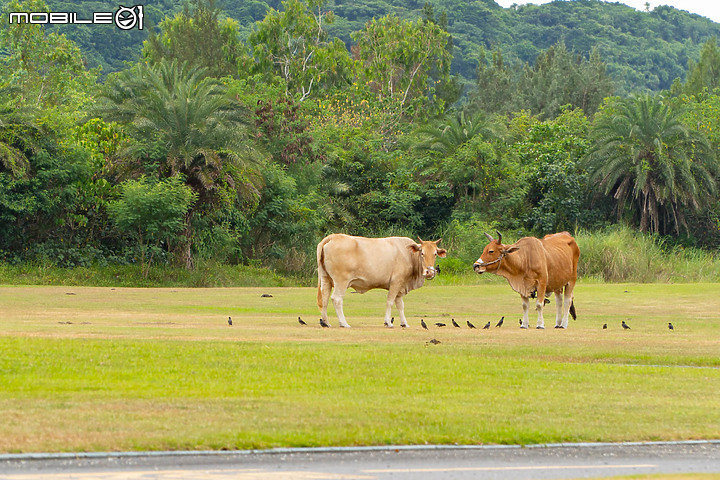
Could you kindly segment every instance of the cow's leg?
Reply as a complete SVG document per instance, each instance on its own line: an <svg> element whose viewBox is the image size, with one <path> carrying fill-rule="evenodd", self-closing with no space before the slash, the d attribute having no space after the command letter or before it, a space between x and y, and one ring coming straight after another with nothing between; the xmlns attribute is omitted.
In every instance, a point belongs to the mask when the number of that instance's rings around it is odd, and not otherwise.
<svg viewBox="0 0 720 480"><path fill-rule="evenodd" d="M555 291L556 313L556 321L555 328L566 328L563 324L563 301L562 290Z"/></svg>
<svg viewBox="0 0 720 480"><path fill-rule="evenodd" d="M341 327L349 328L350 326L346 321L343 310L343 298L346 291L348 287L347 283L340 284L336 283L334 287L333 292L331 297L338 317L339 323Z"/></svg>
<svg viewBox="0 0 720 480"><path fill-rule="evenodd" d="M386 310L384 318L384 323L386 327L392 328L394 326L391 322L391 313L392 305L395 304L397 305L397 298L399 298L398 293L396 289L390 288L388 291L386 302ZM397 310L400 310L399 306Z"/></svg>
<svg viewBox="0 0 720 480"><path fill-rule="evenodd" d="M330 277L321 277L320 282L320 289L321 317L324 322L329 324L327 310L331 293L332 293L332 283Z"/></svg>
<svg viewBox="0 0 720 480"><path fill-rule="evenodd" d="M529 328L529 319L528 315L529 307L529 297L527 296L521 296L522 299L523 315L522 321L521 328L525 329Z"/></svg>
<svg viewBox="0 0 720 480"><path fill-rule="evenodd" d="M539 329L544 329L544 319L543 312L544 308L545 292L545 286L539 285L538 287L536 301L536 310L538 313L537 325L536 328Z"/></svg>
<svg viewBox="0 0 720 480"><path fill-rule="evenodd" d="M401 323L401 326L406 327L408 326L404 312L404 302L402 296L403 295L398 295L395 300L395 304L398 310Z"/></svg>
<svg viewBox="0 0 720 480"><path fill-rule="evenodd" d="M573 302L575 281L571 281L565 286L564 293L564 307L562 315L562 325L564 329L568 327L569 314L570 308Z"/></svg>

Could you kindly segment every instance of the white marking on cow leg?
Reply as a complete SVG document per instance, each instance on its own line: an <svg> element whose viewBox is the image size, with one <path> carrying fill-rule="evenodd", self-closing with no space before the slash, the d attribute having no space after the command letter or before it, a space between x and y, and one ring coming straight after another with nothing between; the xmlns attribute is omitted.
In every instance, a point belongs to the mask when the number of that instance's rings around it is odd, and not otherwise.
<svg viewBox="0 0 720 480"><path fill-rule="evenodd" d="M556 328L564 328L567 326L563 324L563 302L562 291L555 291L556 311Z"/></svg>
<svg viewBox="0 0 720 480"><path fill-rule="evenodd" d="M522 320L521 328L525 329L529 328L529 318L528 314L529 308L529 297L522 296L523 319Z"/></svg>
<svg viewBox="0 0 720 480"><path fill-rule="evenodd" d="M395 304L398 310L401 323L402 326L406 327L408 326L406 318L404 312L404 303L403 299L401 295L398 295L395 300Z"/></svg>
<svg viewBox="0 0 720 480"><path fill-rule="evenodd" d="M544 318L543 314L544 306L544 296L541 297L538 292L536 303L536 311L538 312L537 329L545 329L544 322Z"/></svg>
<svg viewBox="0 0 720 480"><path fill-rule="evenodd" d="M544 303L546 290L546 286L541 283L538 287L537 291L536 304L536 311L538 312L537 329L544 329Z"/></svg>
<svg viewBox="0 0 720 480"><path fill-rule="evenodd" d="M333 292L331 297L337 314L340 326L346 328L350 328L350 325L346 321L343 310L343 299L345 292L347 288L347 285L340 285L336 284Z"/></svg>

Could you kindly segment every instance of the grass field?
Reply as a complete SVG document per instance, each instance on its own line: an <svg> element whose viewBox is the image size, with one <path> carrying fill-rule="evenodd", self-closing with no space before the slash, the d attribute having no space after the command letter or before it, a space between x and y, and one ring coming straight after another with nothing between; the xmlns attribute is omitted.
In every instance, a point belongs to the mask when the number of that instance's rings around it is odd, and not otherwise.
<svg viewBox="0 0 720 480"><path fill-rule="evenodd" d="M0 287L0 452L261 448L291 446L457 443L461 444L694 439L720 439L720 284L579 284L576 290L577 321L567 330L519 330L520 299L506 284L490 282L480 286L447 286L431 283L405 298L410 329L383 328L384 291L372 291L364 295L346 294L345 311L352 329L339 329L333 313L330 330L319 328L315 288L142 289L99 287ZM479 326L506 316L503 328L468 330L466 319ZM454 317L464 328L434 327L434 322L448 322ZM546 325L554 325L553 303L546 308ZM429 332L419 328L420 317L431 326ZM298 314L310 324L305 328L297 323ZM623 331L620 320L626 320L633 330Z"/></svg>

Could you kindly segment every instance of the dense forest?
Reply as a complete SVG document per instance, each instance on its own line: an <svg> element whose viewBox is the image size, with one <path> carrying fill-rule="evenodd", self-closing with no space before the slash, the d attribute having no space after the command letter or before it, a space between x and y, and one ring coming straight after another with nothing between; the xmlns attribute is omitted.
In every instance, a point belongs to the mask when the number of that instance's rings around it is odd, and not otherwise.
<svg viewBox="0 0 720 480"><path fill-rule="evenodd" d="M503 9L492 1L459 2L452 0L429 2L287 0L283 2L194 0L181 6L174 0L159 1L145 8L146 30L122 31L113 26L9 24L7 12L75 11L75 3L13 0L3 5L0 42L0 259L7 264L42 262L65 267L136 263L146 275L152 265L167 264L193 268L203 262L267 266L286 273L312 275L315 244L327 233L442 237L459 264L474 260L485 231L501 230L514 237L562 230L602 232L624 225L668 245L716 251L720 246L720 89L720 50L716 38L720 25L665 6L643 13L619 4L582 0ZM111 2L81 2L82 13L115 10Z"/></svg>

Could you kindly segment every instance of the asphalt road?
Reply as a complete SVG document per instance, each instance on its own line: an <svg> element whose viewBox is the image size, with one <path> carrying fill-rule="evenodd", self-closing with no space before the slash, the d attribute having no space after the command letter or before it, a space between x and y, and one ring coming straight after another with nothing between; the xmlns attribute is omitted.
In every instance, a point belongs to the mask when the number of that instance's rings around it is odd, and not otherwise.
<svg viewBox="0 0 720 480"><path fill-rule="evenodd" d="M441 480L492 479L549 479L607 477L623 475L687 473L713 473L720 479L720 441L698 442L627 444L580 444L522 447L398 447L343 449L277 449L268 451L218 452L177 452L64 455L0 455L0 479L7 480L176 480L180 479L207 480L399 480L414 479Z"/></svg>

